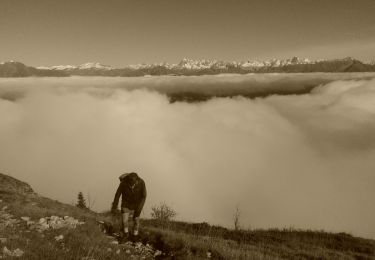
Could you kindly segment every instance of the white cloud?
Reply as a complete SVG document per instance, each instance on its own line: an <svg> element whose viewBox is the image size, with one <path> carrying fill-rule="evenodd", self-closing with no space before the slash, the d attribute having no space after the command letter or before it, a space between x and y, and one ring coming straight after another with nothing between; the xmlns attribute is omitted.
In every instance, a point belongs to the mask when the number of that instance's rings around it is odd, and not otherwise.
<svg viewBox="0 0 375 260"><path fill-rule="evenodd" d="M39 193L67 202L74 202L78 191L89 192L96 200L96 209L105 209L110 206L118 181L117 177L124 171L137 171L145 179L148 189L146 209L162 200L172 204L182 219L231 225L233 210L238 203L243 211L241 222L246 227L293 227L352 232L358 235L375 237L373 197L374 197L375 139L375 80L338 81L323 85L307 95L273 96L264 99L222 98L194 104L178 102L171 104L166 96L146 89L169 89L176 84L187 88L207 85L213 88L220 79L216 77L171 78L162 77L151 79L90 78L0 80L0 97L18 93L12 102L0 98L0 170L29 182ZM234 87L239 82L248 87L250 82L272 82L274 87L280 79L282 87L288 82L298 88L295 78L274 75L260 76L227 77L220 86ZM315 82L314 74L309 74L308 81Z"/></svg>

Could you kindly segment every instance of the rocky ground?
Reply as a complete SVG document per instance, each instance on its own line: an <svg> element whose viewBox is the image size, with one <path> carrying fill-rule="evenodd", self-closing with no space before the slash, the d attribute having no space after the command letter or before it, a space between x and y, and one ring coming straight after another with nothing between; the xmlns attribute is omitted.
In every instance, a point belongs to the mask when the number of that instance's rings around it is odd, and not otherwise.
<svg viewBox="0 0 375 260"><path fill-rule="evenodd" d="M60 216L48 216L37 219L33 219L29 216L16 217L12 213L4 201L0 200L0 231L11 230L11 232L1 232L0 241L2 248L0 255L0 259L5 259L11 257L17 258L22 257L28 252L23 248L12 248L9 242L21 236L25 236L29 233L36 233L41 243L56 243L63 249L69 251L65 244L65 237L63 233L53 236L54 239L51 241L49 231L53 230L59 234L58 230L75 229L81 225L85 225L85 222L70 216L58 217ZM154 259L163 256L163 252L155 249L149 244L144 244L141 242L134 242L128 241L124 243L119 243L118 241L119 235L115 233L114 234L106 236L108 245L106 249L108 253L113 252L118 255L125 255L126 258L135 259ZM80 260L96 260L95 258L88 256L83 256ZM4 236L5 233L12 235Z"/></svg>

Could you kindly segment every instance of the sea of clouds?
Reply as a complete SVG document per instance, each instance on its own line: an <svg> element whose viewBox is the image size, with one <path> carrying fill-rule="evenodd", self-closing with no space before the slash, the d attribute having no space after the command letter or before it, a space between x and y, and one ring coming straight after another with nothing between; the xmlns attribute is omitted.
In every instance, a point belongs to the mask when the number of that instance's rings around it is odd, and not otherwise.
<svg viewBox="0 0 375 260"><path fill-rule="evenodd" d="M375 238L375 206L375 81L373 74L324 74L290 75L268 74L270 75L127 78L48 78L0 79L0 171L28 182L39 194L70 203L75 203L78 191L89 194L95 210L105 210L109 208L118 184L118 176L124 172L135 171L146 181L148 193L144 216L149 216L151 206L164 200L177 211L179 219L231 226L233 214L237 204L241 211L240 222L244 228L290 227L345 232ZM253 91L253 89L281 88L300 89L310 85L318 86L309 93L301 95L271 95L265 98L248 99L243 97L227 98L215 98L200 103L170 102L166 94L179 90L209 91L212 96L218 91L236 88L236 93Z"/></svg>

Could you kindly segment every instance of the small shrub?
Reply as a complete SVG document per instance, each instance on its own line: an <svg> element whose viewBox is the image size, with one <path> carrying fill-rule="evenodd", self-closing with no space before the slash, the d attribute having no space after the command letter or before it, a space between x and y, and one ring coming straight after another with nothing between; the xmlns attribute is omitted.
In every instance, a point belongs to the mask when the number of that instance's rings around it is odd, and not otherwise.
<svg viewBox="0 0 375 260"><path fill-rule="evenodd" d="M158 205L156 205L151 208L152 209L151 216L154 219L162 221L169 221L173 219L177 214L173 209L164 202L162 202Z"/></svg>

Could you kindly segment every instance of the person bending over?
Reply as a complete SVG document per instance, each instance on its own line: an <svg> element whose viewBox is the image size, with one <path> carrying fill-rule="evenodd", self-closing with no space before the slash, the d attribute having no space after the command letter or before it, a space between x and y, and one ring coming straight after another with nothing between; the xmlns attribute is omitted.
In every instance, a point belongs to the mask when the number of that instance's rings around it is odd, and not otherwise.
<svg viewBox="0 0 375 260"><path fill-rule="evenodd" d="M116 192L112 206L111 212L113 213L117 211L117 208L120 196L122 196L121 210L122 216L122 238L129 239L129 215L133 212L133 221L134 225L133 230L133 235L137 238L140 223L139 218L141 212L143 208L146 198L146 189L145 182L135 172L122 174L119 178L120 183Z"/></svg>

